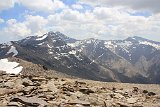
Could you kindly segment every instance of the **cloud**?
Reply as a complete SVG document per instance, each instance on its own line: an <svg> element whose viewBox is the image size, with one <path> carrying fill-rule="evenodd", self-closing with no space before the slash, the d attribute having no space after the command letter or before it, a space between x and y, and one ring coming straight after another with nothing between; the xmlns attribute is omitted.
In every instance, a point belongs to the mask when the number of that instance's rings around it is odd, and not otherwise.
<svg viewBox="0 0 160 107"><path fill-rule="evenodd" d="M48 16L32 15L26 15L24 21L20 22L19 21L15 19L11 19L5 22L8 25L0 30L1 41L10 40L15 40L26 37L26 36L35 35L41 35L47 32L48 31L59 31L67 35L68 36L79 39L91 38L96 37L94 38L105 39L123 39L128 37L129 36L136 36L147 37L153 39L158 40L157 38L159 37L160 31L160 14L151 14L150 16L146 17L142 15L134 15L130 14L135 12L131 9L128 9L128 7L118 6L110 7L112 6L105 6L102 4L98 4L101 6L95 6L90 9L81 11L81 10L73 8L73 5L71 7L67 6L67 8L63 9L60 11L53 13L51 12ZM67 5L65 4L53 6L53 4L50 6L57 7L64 7ZM30 9L34 9L38 11L35 7ZM114 3L112 3L112 5L117 5ZM57 4L59 4L58 1L60 0L57 0ZM92 1L93 4L96 1ZM77 3L73 4L75 5L79 4ZM85 5L81 4L79 5L83 6ZM30 7L26 5L28 8ZM50 9L46 10L50 11ZM103 0L100 2L102 3ZM55 0L54 3L56 2Z"/></svg>
<svg viewBox="0 0 160 107"><path fill-rule="evenodd" d="M84 38L84 35L86 35L86 38L95 36L95 33L92 31L95 27L92 26L94 25L96 26L96 23L93 14L89 12L81 13L79 11L70 9L66 9L68 10L63 10L61 13L48 16L48 20L49 24L48 27L49 25L50 30L54 30L55 31L57 30L67 35L70 35L72 37L80 39L78 38Z"/></svg>
<svg viewBox="0 0 160 107"><path fill-rule="evenodd" d="M41 34L47 32L43 29L45 28L47 23L48 23L46 19L41 16L36 15L38 16L36 16L28 15L26 16L26 20L27 21L23 22L26 26L27 28L31 30L31 34L34 35L43 35Z"/></svg>
<svg viewBox="0 0 160 107"><path fill-rule="evenodd" d="M30 10L39 11L48 12L52 12L52 13L56 11L57 10L61 9L68 8L61 0L7 0L3 1L5 0L0 0L0 11L9 9L10 8L14 7L17 2L18 4L24 6Z"/></svg>
<svg viewBox="0 0 160 107"><path fill-rule="evenodd" d="M66 34L72 37L79 38L77 39L88 38L93 37L101 39L123 39L128 37L129 36L140 36L144 37L146 36L153 35L158 37L160 33L160 25L159 27L160 22L159 17L160 19L160 15L156 14L148 17L142 16L134 16L125 11L120 8L99 7L94 7L93 11L87 11L83 13L79 12L80 11L70 9L66 10L65 10L60 13L55 14L48 17L49 26L50 30L57 30Z"/></svg>
<svg viewBox="0 0 160 107"><path fill-rule="evenodd" d="M150 11L155 13L159 13L160 12L160 8L159 3L160 5L160 0L80 0L79 2L84 4L88 4L94 6L110 6L108 7L115 6L123 6L131 8L135 10L145 10Z"/></svg>
<svg viewBox="0 0 160 107"><path fill-rule="evenodd" d="M38 35L40 36L48 31L44 29L47 28L44 26L48 23L47 20L40 16L36 16L28 15L25 17L25 21L21 22L19 22L15 19L11 19L6 22L7 26L1 29L0 32L1 40L0 42L4 42L14 40L18 40L24 38L28 36L34 35Z"/></svg>
<svg viewBox="0 0 160 107"><path fill-rule="evenodd" d="M5 22L1 17L0 19L0 24Z"/></svg>
<svg viewBox="0 0 160 107"><path fill-rule="evenodd" d="M6 22L7 23L7 27L6 27L1 30L0 31L1 41L0 42L4 42L12 40L16 40L21 39L24 37L22 36L29 35L31 31L30 32L30 28L29 30L24 23L20 23L16 21L18 20L14 19L11 19Z"/></svg>
<svg viewBox="0 0 160 107"><path fill-rule="evenodd" d="M14 19L11 19L7 21L8 27L7 27L3 29L5 33L7 33L9 35L16 35L18 37L22 37L26 35L29 35L31 31L32 30L28 29L26 25L25 24L25 23L16 22L18 21Z"/></svg>
<svg viewBox="0 0 160 107"><path fill-rule="evenodd" d="M83 9L83 6L79 4L73 4L72 7L74 9L79 9L77 10Z"/></svg>
<svg viewBox="0 0 160 107"><path fill-rule="evenodd" d="M59 9L67 8L67 7L62 1L58 0L18 0L19 4L20 4L26 7L31 10L40 11L49 12L53 12Z"/></svg>
<svg viewBox="0 0 160 107"><path fill-rule="evenodd" d="M6 10L10 8L14 7L14 2L15 4L14 0L7 0L3 1L5 0L0 0L0 13L2 10Z"/></svg>

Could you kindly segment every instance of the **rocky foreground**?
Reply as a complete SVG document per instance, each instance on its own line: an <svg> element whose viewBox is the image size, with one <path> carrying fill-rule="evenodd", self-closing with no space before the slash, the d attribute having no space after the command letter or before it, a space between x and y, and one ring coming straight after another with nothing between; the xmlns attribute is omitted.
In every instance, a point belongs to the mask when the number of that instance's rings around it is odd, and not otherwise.
<svg viewBox="0 0 160 107"><path fill-rule="evenodd" d="M55 107L160 107L160 85L155 85L151 84L149 85L135 84L113 83L101 82L85 80L77 79L62 78L54 77L34 76L14 75L10 75L3 72L1 73L0 74L0 107Z"/></svg>

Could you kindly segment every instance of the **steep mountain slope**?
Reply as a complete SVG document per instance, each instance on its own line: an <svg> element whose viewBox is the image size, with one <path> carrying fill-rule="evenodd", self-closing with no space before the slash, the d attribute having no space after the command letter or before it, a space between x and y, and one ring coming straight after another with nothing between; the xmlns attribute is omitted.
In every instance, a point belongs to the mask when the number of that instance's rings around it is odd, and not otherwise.
<svg viewBox="0 0 160 107"><path fill-rule="evenodd" d="M153 57L151 59L149 64L150 64L149 68L148 69L148 78L152 81L154 81L154 83L160 83L160 78L159 80L160 74L160 50L157 50L157 51L153 53Z"/></svg>
<svg viewBox="0 0 160 107"><path fill-rule="evenodd" d="M156 78L156 75L153 76L153 74L160 74L160 70L158 65L157 67L155 63L155 59L159 58L158 56L160 53L158 50L160 49L160 43L135 36L136 37L130 37L124 40L99 40L93 39L81 40L77 41L74 43L67 43L71 46L75 48L79 51L80 51L91 59L91 60L99 65L101 65L105 68L110 69L114 74L118 80L123 81L123 82L128 81L128 82L133 80L145 83L146 82L157 83L157 80L148 78ZM129 77L129 79L126 78Z"/></svg>
<svg viewBox="0 0 160 107"><path fill-rule="evenodd" d="M87 56L94 62L101 66L102 68L106 69L106 68L110 70L109 74L117 81L122 82L139 82L145 83L146 81L145 77L143 77L140 73L139 75L138 69L137 69L130 63L127 60L113 52L103 44L106 42L99 40L91 39L87 39L89 40L77 41L77 42L73 44L69 43L69 45L75 48L79 51L80 51ZM141 80L139 79L140 77L141 79Z"/></svg>
<svg viewBox="0 0 160 107"><path fill-rule="evenodd" d="M159 60L160 58L157 56L160 54L159 49L160 51L160 43L158 42L153 41L149 40L139 37L130 37L126 39L121 41L114 41L116 44L115 53L124 58L138 69L139 69L139 73L148 78L151 77L151 78L155 78L155 76L151 76L150 74L152 74L156 72L158 75L160 72L160 68L159 70L158 66L155 66L157 62L157 64L159 63L155 60ZM158 80L156 80L152 82L154 83ZM149 69L153 68L152 69L152 70Z"/></svg>
<svg viewBox="0 0 160 107"><path fill-rule="evenodd" d="M143 56L147 58L148 60L151 56L152 58L152 52L153 54L156 50L160 49L160 43L149 40L143 38L137 37L130 37L126 39L121 41L114 41L117 45L115 46L117 46L115 50L116 53L121 56L125 58L125 59L129 61L133 64L135 64L140 58L141 57Z"/></svg>
<svg viewBox="0 0 160 107"><path fill-rule="evenodd" d="M0 50L1 54L0 58L3 58L12 56L35 63L36 64L41 64L45 66L50 69L52 69L71 75L89 79L107 81L113 81L112 79L106 76L105 78L101 78L99 71L101 71L98 65L94 63L91 63L91 60L79 52L67 45L63 39L61 37L57 31L57 33L51 32L47 33L40 37L34 36L26 38L20 41L14 42L9 43L11 44L2 44Z"/></svg>

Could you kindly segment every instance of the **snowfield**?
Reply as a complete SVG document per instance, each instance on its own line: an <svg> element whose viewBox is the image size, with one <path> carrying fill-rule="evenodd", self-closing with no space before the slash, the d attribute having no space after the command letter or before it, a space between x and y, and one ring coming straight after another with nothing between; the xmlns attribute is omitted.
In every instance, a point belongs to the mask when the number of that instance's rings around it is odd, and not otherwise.
<svg viewBox="0 0 160 107"><path fill-rule="evenodd" d="M18 74L22 71L23 67L21 66L17 66L20 64L16 62L9 62L8 59L0 59L0 70L2 71L6 71L6 73L13 74Z"/></svg>

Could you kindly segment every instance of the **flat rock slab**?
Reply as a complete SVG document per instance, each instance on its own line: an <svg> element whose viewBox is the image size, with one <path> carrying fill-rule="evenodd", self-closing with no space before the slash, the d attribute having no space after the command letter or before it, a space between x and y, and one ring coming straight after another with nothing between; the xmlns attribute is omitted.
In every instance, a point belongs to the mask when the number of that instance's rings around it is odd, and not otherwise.
<svg viewBox="0 0 160 107"><path fill-rule="evenodd" d="M47 102L36 97L28 97L18 96L20 97L16 96L14 97L13 98L12 96L11 101L19 102L25 105L26 106L43 106L41 107L46 106L48 105Z"/></svg>
<svg viewBox="0 0 160 107"><path fill-rule="evenodd" d="M2 96L6 94L10 94L15 93L22 91L22 89L12 89L0 88L0 96Z"/></svg>

